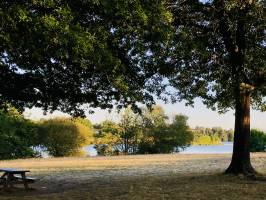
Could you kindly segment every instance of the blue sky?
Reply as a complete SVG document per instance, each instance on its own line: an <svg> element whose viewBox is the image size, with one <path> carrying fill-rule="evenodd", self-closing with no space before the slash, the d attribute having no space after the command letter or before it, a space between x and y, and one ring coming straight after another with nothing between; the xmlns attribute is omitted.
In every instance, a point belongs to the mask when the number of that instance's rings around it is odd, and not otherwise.
<svg viewBox="0 0 266 200"><path fill-rule="evenodd" d="M196 100L195 103L194 108L185 106L185 104L181 102L182 103L170 104L165 104L161 101L157 101L157 104L162 106L167 114L170 118L176 114L182 113L188 116L189 118L188 122L190 127L193 128L196 126L211 127L222 127L226 129L234 128L234 112L230 111L224 114L219 114L216 112L206 108L201 102L200 100ZM113 110L110 114L107 110L95 109L95 114L87 114L87 118L94 123L99 123L107 119L117 121L119 118L119 114ZM262 113L262 112L251 110L251 128L257 128L266 131L266 112ZM24 114L28 118L37 120L43 118L48 118L58 116L62 116L66 115L57 111L50 115L44 116L41 109L35 109L29 110L27 109Z"/></svg>

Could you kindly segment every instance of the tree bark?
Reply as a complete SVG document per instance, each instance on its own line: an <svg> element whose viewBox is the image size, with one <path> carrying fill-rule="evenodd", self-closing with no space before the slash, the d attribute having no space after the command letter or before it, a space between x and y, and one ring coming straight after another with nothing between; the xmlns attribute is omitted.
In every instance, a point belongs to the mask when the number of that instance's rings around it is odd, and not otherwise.
<svg viewBox="0 0 266 200"><path fill-rule="evenodd" d="M236 97L235 114L235 121L234 140L233 153L231 163L225 173L234 174L254 175L256 172L252 166L251 164L250 157L249 142L250 144L250 99L251 101L250 91L248 91L244 89L244 91L240 91L238 97Z"/></svg>

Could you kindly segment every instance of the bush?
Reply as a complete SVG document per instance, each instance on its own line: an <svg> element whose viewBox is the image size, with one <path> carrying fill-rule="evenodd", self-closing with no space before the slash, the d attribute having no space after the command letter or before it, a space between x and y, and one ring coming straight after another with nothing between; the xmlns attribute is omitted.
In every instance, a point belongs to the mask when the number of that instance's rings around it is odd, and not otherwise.
<svg viewBox="0 0 266 200"><path fill-rule="evenodd" d="M92 129L84 123L80 123L81 119L60 118L56 118L44 121L40 124L39 133L39 139L41 146L45 148L49 154L55 157L72 156L81 156L86 153L81 148L92 143Z"/></svg>
<svg viewBox="0 0 266 200"><path fill-rule="evenodd" d="M37 142L36 137L36 132L37 128L35 124L29 120L24 119L22 115L15 109L10 107L6 110L0 110L0 159L9 159L26 158L38 156L37 155L33 148Z"/></svg>
<svg viewBox="0 0 266 200"><path fill-rule="evenodd" d="M266 149L266 134L265 132L254 129L251 130L250 143L250 151L253 152L264 152Z"/></svg>

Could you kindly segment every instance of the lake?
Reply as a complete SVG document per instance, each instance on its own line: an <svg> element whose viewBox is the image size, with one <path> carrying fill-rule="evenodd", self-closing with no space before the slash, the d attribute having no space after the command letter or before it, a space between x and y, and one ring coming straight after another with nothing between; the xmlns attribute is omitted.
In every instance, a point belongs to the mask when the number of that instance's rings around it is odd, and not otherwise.
<svg viewBox="0 0 266 200"><path fill-rule="evenodd" d="M189 147L188 147L183 151L180 152L180 154L217 154L232 153L233 149L233 143L231 142L223 142L222 145L193 145ZM97 152L94 148L93 145L88 145L90 146L85 147L85 151L91 156L97 156Z"/></svg>
<svg viewBox="0 0 266 200"><path fill-rule="evenodd" d="M223 142L222 145L193 145L189 147L188 147L183 151L179 152L182 154L196 154L194 153L203 154L217 154L232 153L233 149L233 142Z"/></svg>

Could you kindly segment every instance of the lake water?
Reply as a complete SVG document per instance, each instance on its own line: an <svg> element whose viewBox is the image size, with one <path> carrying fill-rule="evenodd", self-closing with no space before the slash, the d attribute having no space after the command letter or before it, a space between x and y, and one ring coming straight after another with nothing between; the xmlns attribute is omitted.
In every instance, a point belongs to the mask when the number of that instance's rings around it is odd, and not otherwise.
<svg viewBox="0 0 266 200"><path fill-rule="evenodd" d="M225 142L221 144L223 145L193 145L189 147L188 147L183 151L180 152L180 154L196 154L194 153L201 154L217 154L232 153L233 149L233 143L231 142ZM89 146L85 147L85 151L91 156L95 156L97 155L97 151L93 148L93 144Z"/></svg>
<svg viewBox="0 0 266 200"><path fill-rule="evenodd" d="M185 150L179 153L184 154L196 154L194 153L203 154L217 154L232 153L233 149L233 143L231 142L225 142L221 144L223 145L193 145L185 149Z"/></svg>

